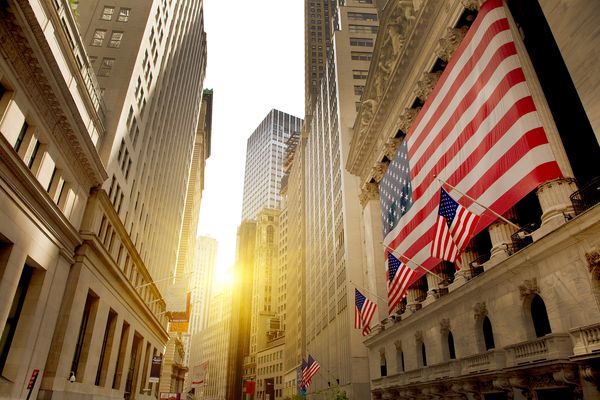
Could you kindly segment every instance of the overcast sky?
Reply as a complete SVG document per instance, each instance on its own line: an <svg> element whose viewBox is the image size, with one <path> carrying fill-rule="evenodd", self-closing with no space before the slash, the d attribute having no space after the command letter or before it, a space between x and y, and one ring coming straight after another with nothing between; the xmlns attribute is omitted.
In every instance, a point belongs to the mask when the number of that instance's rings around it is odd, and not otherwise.
<svg viewBox="0 0 600 400"><path fill-rule="evenodd" d="M215 0L204 0L204 17L208 51L207 72L204 87L213 90L212 139L211 155L206 164L205 180L198 234L211 236L218 241L217 269L223 270L232 266L235 258L235 246L237 228L241 220L241 212L246 145L246 140L273 107L300 118L304 118L304 55L303 0L235 0L231 1Z"/></svg>

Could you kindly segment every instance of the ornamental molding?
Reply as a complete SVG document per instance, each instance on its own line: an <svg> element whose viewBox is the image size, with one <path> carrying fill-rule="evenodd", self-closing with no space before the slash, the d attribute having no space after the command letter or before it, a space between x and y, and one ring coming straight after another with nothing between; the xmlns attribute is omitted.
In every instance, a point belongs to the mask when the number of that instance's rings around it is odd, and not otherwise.
<svg viewBox="0 0 600 400"><path fill-rule="evenodd" d="M384 155L389 159L387 160L392 160L395 156L395 155L403 140L404 139L396 138L391 138L385 143L384 148Z"/></svg>
<svg viewBox="0 0 600 400"><path fill-rule="evenodd" d="M597 277L600 272L600 252L597 250L593 250L585 254L585 257L588 264L588 267L590 274L591 272L593 276Z"/></svg>
<svg viewBox="0 0 600 400"><path fill-rule="evenodd" d="M433 90L437 83L443 71L438 71L436 72L425 72L417 83L417 87L415 90L415 94L424 104Z"/></svg>
<svg viewBox="0 0 600 400"><path fill-rule="evenodd" d="M421 109L421 107L417 107L415 108L406 108L399 118L397 126L399 130L403 132L406 136L413 122L417 116Z"/></svg>
<svg viewBox="0 0 600 400"><path fill-rule="evenodd" d="M448 318L445 318L440 321L440 333L443 335L448 334L450 331L450 322Z"/></svg>
<svg viewBox="0 0 600 400"><path fill-rule="evenodd" d="M437 54L440 59L446 62L448 62L464 38L468 30L468 27L462 27L460 28L448 28L444 37L439 40L439 47L437 51Z"/></svg>
<svg viewBox="0 0 600 400"><path fill-rule="evenodd" d="M361 191L359 198L362 207L365 207L368 202L372 200L379 200L379 193L378 184L373 182L369 182L362 186Z"/></svg>
<svg viewBox="0 0 600 400"><path fill-rule="evenodd" d="M539 294L539 289L537 283L537 279L535 278L530 279L532 280L524 280L522 284L520 285L519 286L520 295L521 299L538 294Z"/></svg>
<svg viewBox="0 0 600 400"><path fill-rule="evenodd" d="M388 161L381 161L383 162L378 162L373 168L372 166L371 174L374 180L378 183L382 180L383 177L389 166L390 162Z"/></svg>
<svg viewBox="0 0 600 400"><path fill-rule="evenodd" d="M93 144L89 138L81 138L79 134L74 131L63 108L78 110L67 87L54 89L47 78L48 74L40 64L40 57L34 52L27 36L13 11L13 7L0 9L0 52L12 68L12 73L28 99L37 99L41 101L32 101L32 105L36 110L48 135L57 145L65 159L76 160L81 167L73 169L85 185L91 187L101 184L106 177L106 173ZM48 63L48 67L58 76L58 80L64 79L48 45L47 40L39 25L36 15L27 1L18 1L18 6L24 17L23 23L27 23L36 44L42 53L43 61ZM87 134L87 128L83 125L83 121L78 121L79 127ZM59 99L64 99L71 104L63 106ZM89 141L88 145L82 147L82 141Z"/></svg>
<svg viewBox="0 0 600 400"><path fill-rule="evenodd" d="M485 301L480 303L476 303L473 308L475 321L480 321L484 319L488 314Z"/></svg>
<svg viewBox="0 0 600 400"><path fill-rule="evenodd" d="M423 340L423 334L422 330L416 330L414 334L416 342L422 342Z"/></svg>

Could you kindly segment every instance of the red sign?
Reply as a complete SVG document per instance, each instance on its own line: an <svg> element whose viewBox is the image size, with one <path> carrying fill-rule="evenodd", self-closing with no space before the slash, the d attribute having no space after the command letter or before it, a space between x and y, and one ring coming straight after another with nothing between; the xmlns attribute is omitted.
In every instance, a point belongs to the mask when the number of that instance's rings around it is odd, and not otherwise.
<svg viewBox="0 0 600 400"><path fill-rule="evenodd" d="M255 394L256 386L256 382L254 381L245 381L244 384L244 392L249 395L253 395Z"/></svg>
<svg viewBox="0 0 600 400"><path fill-rule="evenodd" d="M34 369L32 372L32 374L29 382L27 388L29 390L33 389L34 386L37 379L37 377L39 373L39 369Z"/></svg>

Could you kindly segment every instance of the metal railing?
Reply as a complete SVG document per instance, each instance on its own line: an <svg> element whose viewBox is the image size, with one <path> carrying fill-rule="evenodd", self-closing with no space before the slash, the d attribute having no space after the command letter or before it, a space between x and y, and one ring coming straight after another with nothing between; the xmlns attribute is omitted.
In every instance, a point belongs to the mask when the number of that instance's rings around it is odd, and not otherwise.
<svg viewBox="0 0 600 400"><path fill-rule="evenodd" d="M579 215L596 204L600 203L600 177L595 177L586 185L579 190L570 195L570 199L573 205L574 209L575 215Z"/></svg>

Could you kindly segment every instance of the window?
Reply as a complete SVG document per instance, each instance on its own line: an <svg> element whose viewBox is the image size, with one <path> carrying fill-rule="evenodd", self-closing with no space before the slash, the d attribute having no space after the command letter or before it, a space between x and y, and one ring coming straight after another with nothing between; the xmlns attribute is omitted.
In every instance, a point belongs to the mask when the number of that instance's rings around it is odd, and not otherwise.
<svg viewBox="0 0 600 400"><path fill-rule="evenodd" d="M372 33L376 34L378 32L378 28L377 26L367 25L360 25L350 24L349 27L349 32L352 33Z"/></svg>
<svg viewBox="0 0 600 400"><path fill-rule="evenodd" d="M114 7L110 6L104 6L101 17L102 20L111 21L115 10Z"/></svg>
<svg viewBox="0 0 600 400"><path fill-rule="evenodd" d="M14 145L14 149L17 153L18 152L23 142L26 133L29 126L28 124L25 120L24 122L20 132Z"/></svg>
<svg viewBox="0 0 600 400"><path fill-rule="evenodd" d="M352 37L351 36L350 41L351 46L352 46L373 47L374 43L374 40L370 38L360 38Z"/></svg>
<svg viewBox="0 0 600 400"><path fill-rule="evenodd" d="M449 359L453 360L456 359L455 346L452 333L450 332L449 331L447 337L448 353Z"/></svg>
<svg viewBox="0 0 600 400"><path fill-rule="evenodd" d="M485 348L486 352L488 350L494 349L495 347L493 332L491 323L488 317L486 316L483 321L482 330L483 328L483 333Z"/></svg>
<svg viewBox="0 0 600 400"><path fill-rule="evenodd" d="M102 61L101 65L98 72L98 76L101 77L107 77L111 75L111 72L114 65L115 59L113 58L103 58Z"/></svg>
<svg viewBox="0 0 600 400"><path fill-rule="evenodd" d="M354 21L378 21L377 14L373 13L353 12L348 12L348 19Z"/></svg>
<svg viewBox="0 0 600 400"><path fill-rule="evenodd" d="M71 372L74 373L78 382L82 382L84 369L91 340L95 317L97 308L98 300L91 292L88 292L84 308L79 332L74 355L71 367Z"/></svg>
<svg viewBox="0 0 600 400"><path fill-rule="evenodd" d="M5 325L0 338L0 373L2 372L6 363L17 326L25 300L33 272L33 268L25 265L16 289Z"/></svg>
<svg viewBox="0 0 600 400"><path fill-rule="evenodd" d="M96 46L98 47L103 45L103 42L106 36L106 30L100 29L96 29L93 35L93 38L91 44L92 46Z"/></svg>
<svg viewBox="0 0 600 400"><path fill-rule="evenodd" d="M425 345L422 341L420 344L421 362L421 367L425 367L427 366L427 362L426 349Z"/></svg>
<svg viewBox="0 0 600 400"><path fill-rule="evenodd" d="M546 309L545 304L543 300L539 295L535 295L532 300L531 305L531 316L533 321L535 332L536 337L539 338L551 333L551 329Z"/></svg>
<svg viewBox="0 0 600 400"><path fill-rule="evenodd" d="M118 18L117 16L117 21L120 22L128 22L130 15L130 8L120 8Z"/></svg>
<svg viewBox="0 0 600 400"><path fill-rule="evenodd" d="M362 96L362 95L364 91L364 86L356 85L354 87L354 94L358 96Z"/></svg>
<svg viewBox="0 0 600 400"><path fill-rule="evenodd" d="M110 353L112 348L114 335L116 326L117 314L111 309L108 316L104 334L98 367L96 375L95 384L97 386L104 386L106 379L106 373L108 369L108 365L110 358Z"/></svg>
<svg viewBox="0 0 600 400"><path fill-rule="evenodd" d="M370 52L361 52L353 51L352 50L351 55L352 60L358 60L371 61L372 57L372 53Z"/></svg>
<svg viewBox="0 0 600 400"><path fill-rule="evenodd" d="M368 75L368 71L366 70L353 70L353 79L367 79Z"/></svg>
<svg viewBox="0 0 600 400"><path fill-rule="evenodd" d="M123 37L123 32L119 31L113 31L109 42L108 47L115 48L119 48Z"/></svg>

